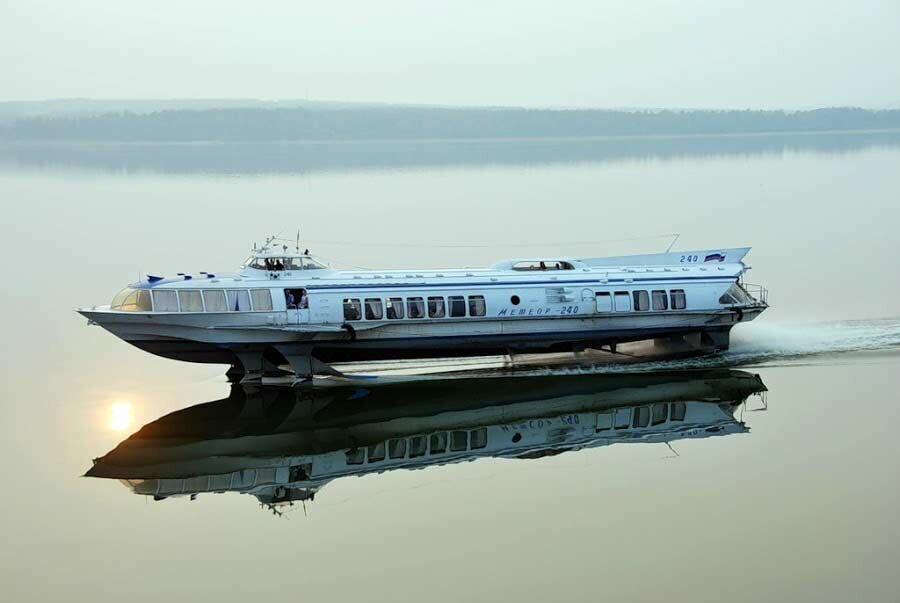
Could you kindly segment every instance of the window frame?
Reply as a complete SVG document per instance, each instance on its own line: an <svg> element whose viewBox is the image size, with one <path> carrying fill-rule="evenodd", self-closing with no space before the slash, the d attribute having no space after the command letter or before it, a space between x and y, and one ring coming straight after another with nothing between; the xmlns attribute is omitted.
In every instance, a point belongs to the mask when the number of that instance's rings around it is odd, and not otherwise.
<svg viewBox="0 0 900 603"><path fill-rule="evenodd" d="M467 305L465 296L460 295L458 296L448 296L448 316L451 318L459 318L466 317ZM454 304L461 304L462 310L461 314L454 312Z"/></svg>
<svg viewBox="0 0 900 603"><path fill-rule="evenodd" d="M405 303L403 298L399 297L390 297L385 300L385 316L387 320L401 320L405 319ZM395 316L390 316L391 312L393 312Z"/></svg>
<svg viewBox="0 0 900 603"><path fill-rule="evenodd" d="M426 306L428 318L437 319L441 319L447 317L446 299L442 296L428 296L426 299ZM440 313L432 311L433 305L431 304L439 304L434 306L435 309L440 309Z"/></svg>
<svg viewBox="0 0 900 603"><path fill-rule="evenodd" d="M178 291L175 289L151 289L151 295L153 312L168 313L176 313L180 312L180 303L178 297ZM167 296L170 295L175 299L175 310L164 310L158 309L157 296Z"/></svg>
<svg viewBox="0 0 900 603"><path fill-rule="evenodd" d="M360 298L342 298L342 315L344 321L352 322L361 320L363 315L362 304ZM348 309L355 312L355 317L348 316Z"/></svg>
<svg viewBox="0 0 900 603"><path fill-rule="evenodd" d="M180 312L195 313L203 313L205 310L205 306L202 293L199 289L178 289L178 298L179 310ZM185 305L182 296L190 296L195 295L199 298L200 304L200 310L184 310Z"/></svg>
<svg viewBox="0 0 900 603"><path fill-rule="evenodd" d="M252 312L252 304L249 289L225 289L226 299L226 311L230 313L235 313ZM241 301L241 294L247 295L246 296L247 309L240 309ZM236 303L236 308L232 310L232 292L235 296L234 300Z"/></svg>
<svg viewBox="0 0 900 603"><path fill-rule="evenodd" d="M470 317L485 317L487 314L487 309L485 296L480 294L467 296L467 308ZM477 305L480 300L480 313L475 312L479 308Z"/></svg>
<svg viewBox="0 0 900 603"><path fill-rule="evenodd" d="M671 310L683 310L687 309L686 297L686 293L684 289L673 289L669 290L669 294L671 305ZM680 305L676 302L680 298Z"/></svg>
<svg viewBox="0 0 900 603"><path fill-rule="evenodd" d="M257 312L270 312L274 311L274 304L271 290L266 288L254 288L249 290L250 292L250 300L252 311ZM264 296L268 301L268 308L257 308L257 300L254 298Z"/></svg>
<svg viewBox="0 0 900 603"><path fill-rule="evenodd" d="M632 290L632 306L634 311L641 312L650 311L650 293L646 290Z"/></svg>
<svg viewBox="0 0 900 603"><path fill-rule="evenodd" d="M426 318L427 314L427 310L424 298L422 297L415 296L406 298L406 314L409 319L416 320ZM415 311L417 315L414 315L414 307Z"/></svg>
<svg viewBox="0 0 900 603"><path fill-rule="evenodd" d="M203 289L201 291L203 298L205 312L210 313L221 313L228 312L228 303L227 296L224 289ZM207 298L208 293L210 297L219 296L222 302L222 309L210 309L210 304Z"/></svg>
<svg viewBox="0 0 900 603"><path fill-rule="evenodd" d="M384 319L384 304L382 298L364 298L363 304L364 306L364 316L365 320L371 320L376 321ZM370 309L376 306L378 310L377 317Z"/></svg>
<svg viewBox="0 0 900 603"><path fill-rule="evenodd" d="M652 290L650 294L651 296L651 309L654 311L667 311L669 308L669 302L668 295L666 290ZM657 302L661 300L661 307L657 307Z"/></svg>

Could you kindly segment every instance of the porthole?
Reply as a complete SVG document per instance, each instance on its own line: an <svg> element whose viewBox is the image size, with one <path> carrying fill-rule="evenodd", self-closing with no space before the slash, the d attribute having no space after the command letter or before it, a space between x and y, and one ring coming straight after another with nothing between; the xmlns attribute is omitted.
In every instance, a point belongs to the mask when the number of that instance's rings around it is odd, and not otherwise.
<svg viewBox="0 0 900 603"><path fill-rule="evenodd" d="M517 443L522 440L522 436L521 434L517 432L512 437L512 441L513 443Z"/></svg>
<svg viewBox="0 0 900 603"><path fill-rule="evenodd" d="M515 295L512 295L510 299L512 305L516 305L516 306L520 304L520 300L519 296Z"/></svg>

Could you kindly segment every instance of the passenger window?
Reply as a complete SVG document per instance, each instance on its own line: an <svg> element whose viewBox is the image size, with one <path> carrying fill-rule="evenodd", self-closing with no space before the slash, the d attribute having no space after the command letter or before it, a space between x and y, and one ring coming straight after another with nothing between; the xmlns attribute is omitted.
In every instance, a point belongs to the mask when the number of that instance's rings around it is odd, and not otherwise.
<svg viewBox="0 0 900 603"><path fill-rule="evenodd" d="M473 317L481 317L486 315L486 305L484 296L479 295L477 296L469 296L468 300L469 304L469 315Z"/></svg>
<svg viewBox="0 0 900 603"><path fill-rule="evenodd" d="M383 317L383 306L380 298L365 298L365 316L366 320L381 320Z"/></svg>
<svg viewBox="0 0 900 603"><path fill-rule="evenodd" d="M386 302L386 315L387 319L404 319L404 312L403 302L402 298L389 298Z"/></svg>
<svg viewBox="0 0 900 603"><path fill-rule="evenodd" d="M203 312L203 303L201 294L199 290L183 290L178 292L181 312Z"/></svg>
<svg viewBox="0 0 900 603"><path fill-rule="evenodd" d="M248 290L227 290L228 306L228 311L234 311L245 312L250 311L250 298Z"/></svg>
<svg viewBox="0 0 900 603"><path fill-rule="evenodd" d="M388 441L388 454L390 459L404 458L406 453L407 441L404 437L403 439L393 439Z"/></svg>
<svg viewBox="0 0 900 603"><path fill-rule="evenodd" d="M218 290L203 290L203 296L206 312L223 312L227 311L227 305L224 291Z"/></svg>
<svg viewBox="0 0 900 603"><path fill-rule="evenodd" d="M446 316L445 302L443 297L428 297L428 316L431 318L442 318Z"/></svg>
<svg viewBox="0 0 900 603"><path fill-rule="evenodd" d="M478 428L469 432L470 437L471 449L481 449L486 447L487 443L487 428Z"/></svg>
<svg viewBox="0 0 900 603"><path fill-rule="evenodd" d="M596 292L597 310L599 312L608 312L612 311L612 295L608 292Z"/></svg>
<svg viewBox="0 0 900 603"><path fill-rule="evenodd" d="M460 296L449 296L448 301L450 309L450 317L462 317L466 316L466 306L464 297Z"/></svg>
<svg viewBox="0 0 900 603"><path fill-rule="evenodd" d="M615 304L614 309L618 312L627 311L631 311L631 299L630 295L626 292L615 292L614 302Z"/></svg>
<svg viewBox="0 0 900 603"><path fill-rule="evenodd" d="M385 451L386 449L384 441L376 444L368 446L368 462L374 462L381 461L385 459Z"/></svg>
<svg viewBox="0 0 900 603"><path fill-rule="evenodd" d="M452 431L450 439L450 447L451 451L465 451L468 447L468 431Z"/></svg>
<svg viewBox="0 0 900 603"><path fill-rule="evenodd" d="M647 311L650 309L649 296L647 291L633 291L634 309L636 311Z"/></svg>
<svg viewBox="0 0 900 603"><path fill-rule="evenodd" d="M658 425L663 423L667 420L668 414L668 405L665 403L658 403L653 405L652 410L652 425Z"/></svg>
<svg viewBox="0 0 900 603"><path fill-rule="evenodd" d="M253 289L250 291L252 306L254 311L273 311L273 306L271 292L267 289Z"/></svg>
<svg viewBox="0 0 900 603"><path fill-rule="evenodd" d="M155 312L178 312L178 303L176 290L152 290L153 304L153 308Z"/></svg>
<svg viewBox="0 0 900 603"><path fill-rule="evenodd" d="M441 432L430 435L429 448L430 454L441 454L446 452L448 438L446 432Z"/></svg>
<svg viewBox="0 0 900 603"><path fill-rule="evenodd" d="M407 298L408 317L412 319L425 318L425 306L423 298L419 297L414 297L412 298Z"/></svg>
<svg viewBox="0 0 900 603"><path fill-rule="evenodd" d="M346 452L346 463L349 465L359 465L365 463L366 449L364 448L352 448Z"/></svg>
<svg viewBox="0 0 900 603"><path fill-rule="evenodd" d="M345 298L343 301L343 315L345 320L352 321L356 321L361 319L361 305L359 299L355 299Z"/></svg>
<svg viewBox="0 0 900 603"><path fill-rule="evenodd" d="M601 413L597 415L597 422L596 431L605 431L611 429L613 425L613 412L607 412L605 413Z"/></svg>
<svg viewBox="0 0 900 603"><path fill-rule="evenodd" d="M683 402L676 402L672 404L671 413L670 417L671 421L683 421L685 417L686 413L686 404Z"/></svg>
<svg viewBox="0 0 900 603"><path fill-rule="evenodd" d="M614 429L623 429L628 428L631 424L631 408L625 408L623 409L617 409L615 412L615 416Z"/></svg>
<svg viewBox="0 0 900 603"><path fill-rule="evenodd" d="M668 299L666 291L662 290L653 290L652 293L652 307L654 311L663 311L668 309Z"/></svg>
<svg viewBox="0 0 900 603"><path fill-rule="evenodd" d="M643 428L648 426L650 419L650 407L646 406L635 408L634 412L633 423L633 427L639 427Z"/></svg>
<svg viewBox="0 0 900 603"><path fill-rule="evenodd" d="M676 289L678 290L671 290L670 293L672 309L677 310L686 309L686 296L684 290Z"/></svg>
<svg viewBox="0 0 900 603"><path fill-rule="evenodd" d="M409 447L409 454L410 458L425 456L426 448L427 440L425 436L414 436L410 438Z"/></svg>

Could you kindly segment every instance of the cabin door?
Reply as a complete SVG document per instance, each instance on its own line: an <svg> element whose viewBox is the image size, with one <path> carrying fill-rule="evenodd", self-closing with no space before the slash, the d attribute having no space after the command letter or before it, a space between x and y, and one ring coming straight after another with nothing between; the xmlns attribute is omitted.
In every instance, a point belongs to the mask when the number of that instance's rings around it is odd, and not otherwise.
<svg viewBox="0 0 900 603"><path fill-rule="evenodd" d="M286 311L288 315L287 320L287 324L304 324L309 322L309 309L290 309Z"/></svg>
<svg viewBox="0 0 900 603"><path fill-rule="evenodd" d="M285 289L285 303L287 319L287 324L303 324L309 322L309 300L305 289L298 288L296 289Z"/></svg>

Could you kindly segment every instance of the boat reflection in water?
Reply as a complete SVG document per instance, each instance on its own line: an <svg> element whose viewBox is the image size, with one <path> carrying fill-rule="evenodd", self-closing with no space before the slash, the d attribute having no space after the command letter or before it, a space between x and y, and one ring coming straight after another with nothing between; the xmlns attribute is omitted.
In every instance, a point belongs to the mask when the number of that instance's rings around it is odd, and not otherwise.
<svg viewBox="0 0 900 603"><path fill-rule="evenodd" d="M749 396L767 391L758 375L736 370L434 379L363 386L344 385L315 388L233 386L229 398L197 405L169 414L147 425L95 462L87 476L119 479L136 493L160 499L204 493L238 492L250 494L272 509L295 500L311 500L327 482L341 477L454 463L485 457L533 459L565 452L620 443L665 443L688 438L703 438L750 431L734 413Z"/></svg>

